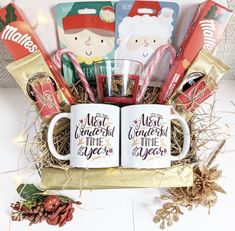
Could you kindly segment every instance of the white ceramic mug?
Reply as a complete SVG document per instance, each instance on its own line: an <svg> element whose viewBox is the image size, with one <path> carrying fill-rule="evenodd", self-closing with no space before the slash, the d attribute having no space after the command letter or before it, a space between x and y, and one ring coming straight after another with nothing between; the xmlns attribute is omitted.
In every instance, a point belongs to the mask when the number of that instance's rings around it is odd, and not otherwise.
<svg viewBox="0 0 235 231"><path fill-rule="evenodd" d="M119 107L110 105L100 104L79 104L71 107L71 113L62 113L55 116L51 121L48 132L48 144L51 154L56 158L62 160L70 160L70 164L72 167L93 168L98 168L115 167L119 165L119 129L120 111ZM62 118L70 118L70 153L66 155L62 155L57 152L53 143L53 132L56 122Z"/></svg>
<svg viewBox="0 0 235 231"><path fill-rule="evenodd" d="M190 146L190 133L189 128L185 120L181 116L177 115L171 114L171 109L169 106L161 105L133 105L122 108L122 124L121 129L122 137L121 166L127 168L163 168L171 166L171 161L180 159L186 156ZM181 153L177 156L171 156L171 120L178 120L183 129L184 135L184 142Z"/></svg>

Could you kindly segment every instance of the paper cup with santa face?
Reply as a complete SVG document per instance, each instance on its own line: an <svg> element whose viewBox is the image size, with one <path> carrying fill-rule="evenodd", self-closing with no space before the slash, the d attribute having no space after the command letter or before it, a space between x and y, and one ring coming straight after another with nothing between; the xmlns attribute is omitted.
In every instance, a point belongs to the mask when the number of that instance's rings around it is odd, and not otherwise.
<svg viewBox="0 0 235 231"><path fill-rule="evenodd" d="M116 18L118 18L115 23L116 32L115 37L115 59L128 59L140 61L144 66L148 63L155 51L164 45L171 44L174 37L176 24L179 8L178 4L169 2L165 3L149 1L119 1L116 5ZM156 66L151 78L150 85L156 87L156 86L160 87L167 75L169 70L169 56L167 53L161 58L161 62ZM142 85L143 77L140 81Z"/></svg>
<svg viewBox="0 0 235 231"><path fill-rule="evenodd" d="M133 106L129 106L122 108L122 128L121 126L122 135L121 166L127 168L161 168L170 167L173 160L179 160L187 155L190 145L190 135L189 128L185 120L181 117L177 115L171 114L171 110L169 106L161 105L135 105ZM171 120L177 120L183 128L184 140L183 146L181 152L178 156L171 156Z"/></svg>
<svg viewBox="0 0 235 231"><path fill-rule="evenodd" d="M137 96L140 76L142 73L143 66L140 62L131 60L120 60L116 59L114 60L105 60L99 61L94 63L94 68L96 77L97 85L99 100L102 102L119 104L122 105L135 104Z"/></svg>
<svg viewBox="0 0 235 231"><path fill-rule="evenodd" d="M71 113L62 113L55 116L51 122L48 131L48 146L51 153L54 157L60 160L69 160L72 167L89 168L100 168L115 167L119 165L119 115L120 109L116 106L100 104L82 104L78 105L71 106ZM66 155L62 155L56 151L53 141L53 132L56 122L62 118L66 118L70 119L70 153Z"/></svg>

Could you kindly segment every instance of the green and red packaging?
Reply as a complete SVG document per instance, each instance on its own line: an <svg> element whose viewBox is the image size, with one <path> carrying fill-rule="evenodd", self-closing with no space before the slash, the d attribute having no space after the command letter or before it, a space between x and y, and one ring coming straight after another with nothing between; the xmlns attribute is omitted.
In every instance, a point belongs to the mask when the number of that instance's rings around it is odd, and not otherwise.
<svg viewBox="0 0 235 231"><path fill-rule="evenodd" d="M208 0L207 2L200 5L198 10L195 16L192 24L178 52L177 58L174 64L171 68L167 78L163 84L158 97L158 103L164 104L170 99L175 90L179 85L182 81L187 70L197 56L200 50L203 48L212 53L214 52L230 20L233 13L231 10L226 7L212 1Z"/></svg>
<svg viewBox="0 0 235 231"><path fill-rule="evenodd" d="M115 13L112 1L98 1L96 2L72 2L60 3L56 5L56 18L60 48L66 48L73 52L83 71L88 81L91 85L95 85L96 81L96 76L95 78L93 63L105 59L113 59L114 43L115 19ZM79 79L73 65L67 55L65 55L62 60L63 72L64 79L69 86L77 83Z"/></svg>
<svg viewBox="0 0 235 231"><path fill-rule="evenodd" d="M63 80L54 64L51 60L49 56L45 51L41 43L37 37L21 11L14 3L10 3L5 7L0 10L0 37L3 43L10 53L14 60L18 60L29 55L38 50L41 52L54 77L55 81L56 81L71 105L75 102L72 95L70 91Z"/></svg>

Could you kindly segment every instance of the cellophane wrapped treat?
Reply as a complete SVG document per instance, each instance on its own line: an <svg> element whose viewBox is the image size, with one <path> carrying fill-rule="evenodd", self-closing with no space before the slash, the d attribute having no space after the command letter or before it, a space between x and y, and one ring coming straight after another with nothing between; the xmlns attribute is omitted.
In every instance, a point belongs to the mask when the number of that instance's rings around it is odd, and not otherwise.
<svg viewBox="0 0 235 231"><path fill-rule="evenodd" d="M186 110L191 112L196 108L208 98L217 90L219 82L228 71L229 67L218 59L205 49L202 49L193 63L188 70L182 82L172 97L172 104L176 106L178 105L184 112Z"/></svg>
<svg viewBox="0 0 235 231"><path fill-rule="evenodd" d="M32 104L40 116L44 121L49 121L54 115L63 111L69 111L70 107L70 103L62 90L60 86L54 77L43 57L42 53L39 51L37 51L32 54L18 60L8 65L7 69L12 75Z"/></svg>

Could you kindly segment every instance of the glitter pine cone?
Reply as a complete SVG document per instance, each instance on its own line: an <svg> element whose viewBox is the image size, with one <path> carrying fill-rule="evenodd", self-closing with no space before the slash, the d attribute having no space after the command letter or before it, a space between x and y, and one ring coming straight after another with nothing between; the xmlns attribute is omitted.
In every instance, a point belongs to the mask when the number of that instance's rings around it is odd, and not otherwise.
<svg viewBox="0 0 235 231"><path fill-rule="evenodd" d="M210 208L216 204L217 200L217 193L225 193L222 187L217 184L218 179L221 177L222 171L218 170L217 167L212 167L206 166L208 167L201 168L198 166L194 166L194 183L192 187L186 187L172 188L168 190L168 194L160 196L162 200L169 200L172 202L167 202L163 204L162 208L157 210L155 215L153 221L160 224L160 229L164 229L168 226L172 226L174 222L178 222L179 216L183 214L180 207L184 207L190 210L199 205L201 205L208 208L210 214Z"/></svg>
<svg viewBox="0 0 235 231"><path fill-rule="evenodd" d="M54 225L54 226L58 225L60 227L64 226L65 224L73 219L74 208L74 204L80 205L81 203L78 201L74 201L66 197L62 196L50 195L46 195L48 196L43 196L39 198L35 198L27 199L23 201L19 201L11 205L12 209L13 209L12 214L12 220L15 221L29 220L30 221L29 225L36 224L40 223L45 220L49 225Z"/></svg>

